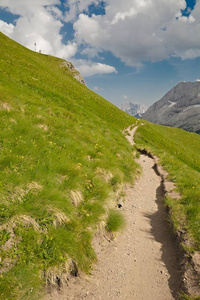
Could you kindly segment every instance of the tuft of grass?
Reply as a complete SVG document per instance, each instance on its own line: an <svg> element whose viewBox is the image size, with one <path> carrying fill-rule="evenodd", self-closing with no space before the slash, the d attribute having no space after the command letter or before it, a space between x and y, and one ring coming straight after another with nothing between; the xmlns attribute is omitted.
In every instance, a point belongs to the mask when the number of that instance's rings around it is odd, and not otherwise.
<svg viewBox="0 0 200 300"><path fill-rule="evenodd" d="M179 296L180 298L178 299L183 300L200 300L200 296L190 296L186 295L183 291Z"/></svg>
<svg viewBox="0 0 200 300"><path fill-rule="evenodd" d="M0 239L1 243L0 246L4 245L9 239L10 237L10 232L9 232L5 229L3 229L0 233Z"/></svg>
<svg viewBox="0 0 200 300"><path fill-rule="evenodd" d="M109 213L106 225L107 230L111 232L115 232L120 230L124 228L125 224L125 220L123 214L122 216L121 212L114 210L110 210Z"/></svg>

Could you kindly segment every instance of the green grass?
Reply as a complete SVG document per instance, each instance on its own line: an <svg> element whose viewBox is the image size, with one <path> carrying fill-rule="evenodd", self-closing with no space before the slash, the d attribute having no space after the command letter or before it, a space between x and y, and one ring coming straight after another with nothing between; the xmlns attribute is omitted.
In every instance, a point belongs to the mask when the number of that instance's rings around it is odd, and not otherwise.
<svg viewBox="0 0 200 300"><path fill-rule="evenodd" d="M108 213L110 203L115 203L115 194L117 190L123 183L132 181L137 168L132 155L133 148L127 142L121 131L135 122L134 118L121 111L113 105L88 89L74 78L68 69L62 66L63 61L57 58L36 53L29 50L12 41L0 33L0 69L1 73L0 86L0 186L0 237L1 241L0 252L1 261L0 282L0 299L39 299L49 275L58 272L58 276L62 277L61 270L68 272L67 265L73 260L82 271L89 272L92 265L96 261L96 256L91 244L93 233L97 225Z"/></svg>
<svg viewBox="0 0 200 300"><path fill-rule="evenodd" d="M121 228L122 230L125 225L125 220L123 215L118 211L114 210L110 210L109 213L106 226L107 230L111 232L115 232L120 230Z"/></svg>
<svg viewBox="0 0 200 300"><path fill-rule="evenodd" d="M183 246L191 252L196 251L200 251L200 170L200 135L193 133L189 133L183 130L153 124L146 122L144 126L140 126L136 132L135 139L137 147L146 149L159 157L160 162L169 173L169 179L173 181L182 196L180 200L174 200L168 197L167 197L166 202L171 208L171 218L176 229L185 231L187 235L186 239L190 238L190 244L183 240Z"/></svg>
<svg viewBox="0 0 200 300"><path fill-rule="evenodd" d="M60 278L69 272L72 260L83 272L89 273L92 265L96 260L96 255L91 245L93 234L98 223L107 218L106 229L114 232L123 228L124 220L120 213L112 208L117 205L116 194L125 182L132 182L138 168L133 159L134 147L130 146L121 132L136 120L102 98L74 79L69 69L63 66L63 60L33 52L19 45L0 33L0 69L1 73L0 88L0 226L0 300L41 299L45 285L56 277ZM171 207L171 218L176 229L186 231L193 243L183 245L191 252L200 250L200 142L200 136L177 129L152 124L145 121L145 126L139 126L136 132L135 139L138 147L147 149L160 158L160 162L169 173L170 180L174 181L182 196L181 200L166 199L166 203Z"/></svg>
<svg viewBox="0 0 200 300"><path fill-rule="evenodd" d="M180 300L200 300L200 296L195 296L197 297L193 296L195 297L191 297L185 294L186 293L181 293L180 296Z"/></svg>

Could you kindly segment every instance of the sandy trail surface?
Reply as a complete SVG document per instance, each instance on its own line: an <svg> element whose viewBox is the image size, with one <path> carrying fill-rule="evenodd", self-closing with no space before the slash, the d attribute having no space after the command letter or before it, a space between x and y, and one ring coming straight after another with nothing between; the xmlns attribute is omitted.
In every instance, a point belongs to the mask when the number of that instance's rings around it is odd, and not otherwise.
<svg viewBox="0 0 200 300"><path fill-rule="evenodd" d="M142 174L133 186L126 187L126 201L121 209L127 221L126 228L121 232L113 242L106 242L99 252L97 265L90 276L86 276L82 275L76 278L70 278L69 286L67 286L60 292L55 292L46 299L58 299L62 300L83 299L100 299L105 300L109 299L128 300L166 300L177 299L177 294L180 290L181 280L178 256L173 238L169 230L164 214L164 209L162 203L163 190L162 189L161 178L155 173L153 160L147 156L141 155L138 161L143 170Z"/></svg>

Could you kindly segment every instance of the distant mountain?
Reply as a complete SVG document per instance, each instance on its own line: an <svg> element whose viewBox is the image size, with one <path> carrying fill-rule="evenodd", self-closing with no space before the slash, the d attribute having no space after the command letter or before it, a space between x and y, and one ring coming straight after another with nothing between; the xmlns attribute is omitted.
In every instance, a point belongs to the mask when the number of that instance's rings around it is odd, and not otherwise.
<svg viewBox="0 0 200 300"><path fill-rule="evenodd" d="M123 104L119 107L119 108L124 111L133 116L137 117L141 117L142 114L145 113L148 107L146 105L135 102L127 102Z"/></svg>
<svg viewBox="0 0 200 300"><path fill-rule="evenodd" d="M195 82L181 82L169 91L165 96L148 108L148 109L142 116L142 118L148 121L159 124L164 125L181 128L191 132L195 132L200 134L200 79Z"/></svg>

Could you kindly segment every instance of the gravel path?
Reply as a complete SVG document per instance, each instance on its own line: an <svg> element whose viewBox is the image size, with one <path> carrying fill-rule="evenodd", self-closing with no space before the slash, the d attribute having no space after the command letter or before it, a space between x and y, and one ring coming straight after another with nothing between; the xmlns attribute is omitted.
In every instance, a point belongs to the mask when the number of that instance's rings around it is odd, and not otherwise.
<svg viewBox="0 0 200 300"><path fill-rule="evenodd" d="M164 217L164 211L161 200L163 191L160 178L154 171L154 163L151 158L141 155L138 161L143 170L142 175L133 186L127 187L126 194L126 200L122 209L127 221L127 225L123 232L118 234L117 238L111 242L107 242L98 254L98 262L95 269L89 277L82 275L80 277L70 279L70 283L60 294L56 293L46 299L73 300L78 299L96 300L100 299L105 300L115 299L120 300L166 300L177 299L177 293L180 289L181 281L177 253L174 242Z"/></svg>

